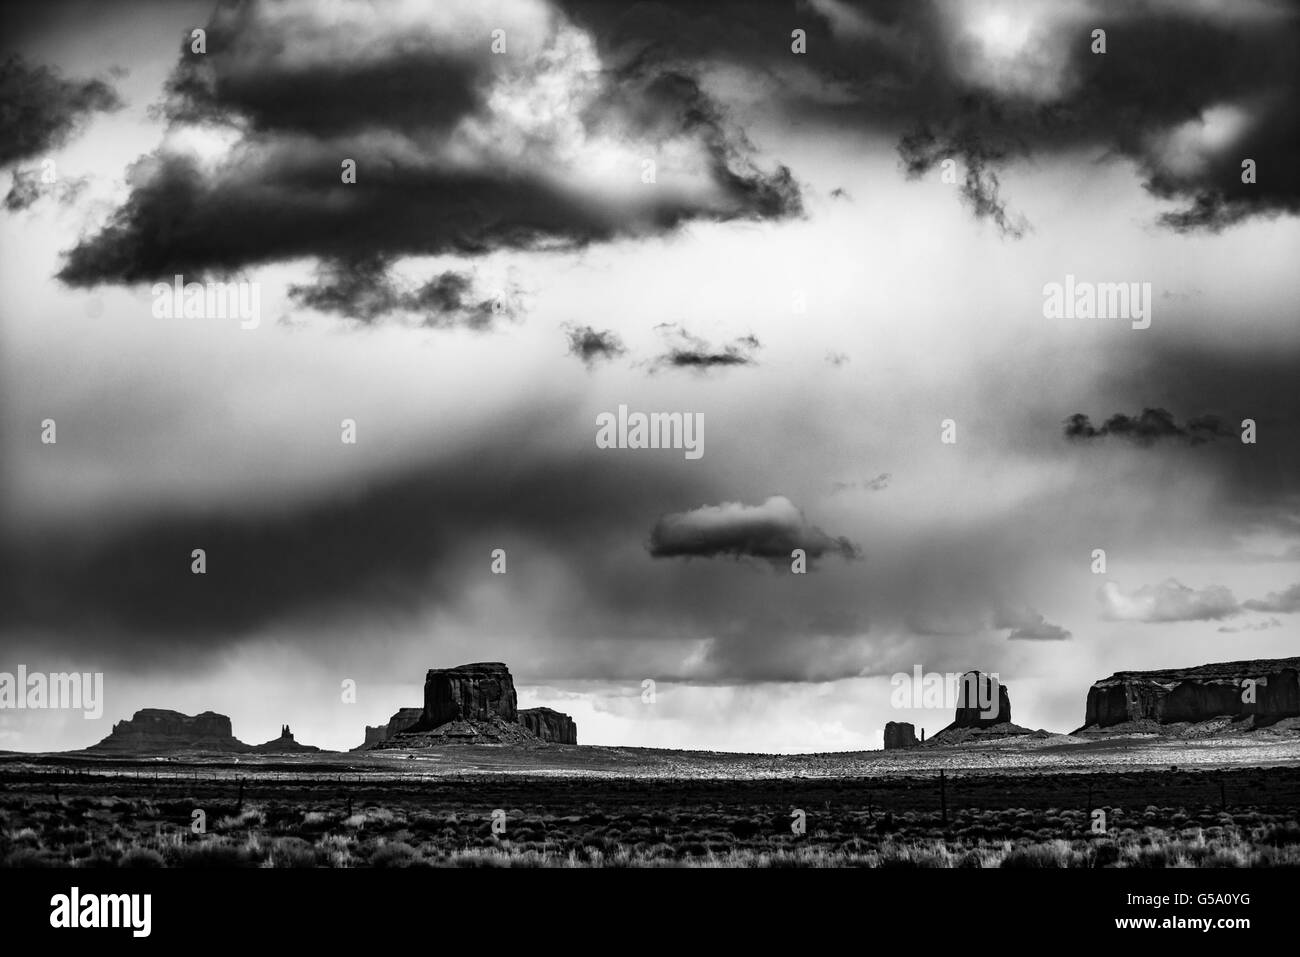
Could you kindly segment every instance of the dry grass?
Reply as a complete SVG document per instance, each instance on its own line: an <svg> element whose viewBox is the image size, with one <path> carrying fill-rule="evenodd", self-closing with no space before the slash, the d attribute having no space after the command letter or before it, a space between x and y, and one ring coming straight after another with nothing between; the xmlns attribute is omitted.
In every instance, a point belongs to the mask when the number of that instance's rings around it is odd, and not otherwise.
<svg viewBox="0 0 1300 957"><path fill-rule="evenodd" d="M1300 824L1293 809L1156 806L1106 808L1110 830L1095 835L1083 810L1054 808L962 809L945 825L933 811L883 813L859 806L811 811L809 834L792 835L785 807L744 805L580 807L560 813L541 807L507 808L507 834L492 834L491 808L451 810L426 802L338 807L338 801L307 796L212 810L207 834L190 830L192 803L116 796L59 800L37 794L0 797L0 866L149 867L771 867L1035 868L1300 867Z"/></svg>

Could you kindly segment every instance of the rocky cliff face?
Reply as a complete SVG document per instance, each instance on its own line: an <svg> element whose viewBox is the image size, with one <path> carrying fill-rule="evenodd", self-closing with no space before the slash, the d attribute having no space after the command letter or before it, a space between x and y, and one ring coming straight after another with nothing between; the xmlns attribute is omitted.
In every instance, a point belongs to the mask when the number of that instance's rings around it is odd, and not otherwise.
<svg viewBox="0 0 1300 957"><path fill-rule="evenodd" d="M463 665L447 669L431 669L427 672L424 689L424 707L419 730L431 730L453 721L487 721L495 717L510 722L517 722L517 697L511 674L504 663L484 662Z"/></svg>
<svg viewBox="0 0 1300 957"><path fill-rule="evenodd" d="M91 748L98 750L111 750L141 752L151 752L181 750L202 750L244 752L250 750L249 746L234 738L229 717L209 711L193 716L162 709L143 709L135 713L132 718L115 723L109 736Z"/></svg>
<svg viewBox="0 0 1300 957"><path fill-rule="evenodd" d="M423 715L423 709L416 707L400 708L383 727L385 732L385 737L390 737L414 727L421 722Z"/></svg>
<svg viewBox="0 0 1300 957"><path fill-rule="evenodd" d="M365 741L353 751L365 750L375 746L395 735L406 731L420 724L424 712L424 708L401 708L383 726L365 726Z"/></svg>
<svg viewBox="0 0 1300 957"><path fill-rule="evenodd" d="M958 704L951 728L987 728L997 724L1011 722L1011 707L1007 689L997 678L975 671L964 674L958 688ZM996 686L996 712L992 713L995 690Z"/></svg>
<svg viewBox="0 0 1300 957"><path fill-rule="evenodd" d="M493 717L486 720L458 720L445 723L434 729L426 730L419 726L386 739L375 746L375 750L394 749L411 749L447 745L486 745L541 746L542 742L520 723Z"/></svg>
<svg viewBox="0 0 1300 957"><path fill-rule="evenodd" d="M891 722L885 724L884 735L884 750L891 750L907 748L918 746L919 742L916 737L914 725L906 722Z"/></svg>
<svg viewBox="0 0 1300 957"><path fill-rule="evenodd" d="M530 732L542 740L556 743L577 745L576 723L570 716L545 707L522 710L518 712L519 723Z"/></svg>
<svg viewBox="0 0 1300 957"><path fill-rule="evenodd" d="M1271 724L1283 718L1300 715L1300 657L1217 663L1184 669L1120 672L1096 682L1088 692L1084 728L1103 728L1130 722L1147 721L1162 724L1203 721L1218 717L1253 718L1257 727ZM1248 680L1253 682L1254 701L1246 700L1250 697Z"/></svg>

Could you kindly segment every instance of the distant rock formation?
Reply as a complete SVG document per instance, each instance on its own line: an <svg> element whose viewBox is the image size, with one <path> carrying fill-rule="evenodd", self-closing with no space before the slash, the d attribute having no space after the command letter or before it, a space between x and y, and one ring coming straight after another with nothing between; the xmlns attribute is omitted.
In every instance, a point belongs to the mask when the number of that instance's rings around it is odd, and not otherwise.
<svg viewBox="0 0 1300 957"><path fill-rule="evenodd" d="M519 723L530 732L544 741L562 744L577 745L576 723L570 716L547 707L532 708L518 711Z"/></svg>
<svg viewBox="0 0 1300 957"><path fill-rule="evenodd" d="M255 746L251 750L258 753L291 753L320 752L321 748L301 744L296 741L287 724L282 726L280 738Z"/></svg>
<svg viewBox="0 0 1300 957"><path fill-rule="evenodd" d="M1216 663L1181 669L1118 672L1093 684L1087 696L1085 723L1081 732L1137 723L1161 725L1200 722L1216 718L1251 719L1253 726L1265 727L1285 718L1300 716L1300 657Z"/></svg>
<svg viewBox="0 0 1300 957"><path fill-rule="evenodd" d="M510 722L517 722L517 697L512 677L506 665L498 662L480 662L444 669L431 669L427 672L424 687L424 711L420 725L420 730L431 730L449 722L461 720L486 721L494 717Z"/></svg>
<svg viewBox="0 0 1300 957"><path fill-rule="evenodd" d="M506 664L497 662L479 662L443 669L429 669L426 675L424 708L401 708L385 726L366 728L366 740L356 750L415 747L452 743L491 744L535 744L544 743L577 744L576 724L570 716L547 708L519 710L513 679Z"/></svg>
<svg viewBox="0 0 1300 957"><path fill-rule="evenodd" d="M1028 729L1012 723L1009 694L1005 685L995 677L975 670L962 675L958 688L958 701L953 722L932 736L924 744L938 746L985 741L1028 735L1047 737L1047 731Z"/></svg>
<svg viewBox="0 0 1300 957"><path fill-rule="evenodd" d="M1007 688L995 677L972 670L962 675L958 690L959 697L955 717L949 728L988 728L996 724L1011 722L1011 707ZM995 713L987 713L992 709L995 686L997 700Z"/></svg>
<svg viewBox="0 0 1300 957"><path fill-rule="evenodd" d="M251 750L249 746L233 736L230 717L209 711L193 716L165 709L141 709L129 719L115 723L109 736L93 746L88 750L144 752L157 752L183 750L246 752Z"/></svg>
<svg viewBox="0 0 1300 957"><path fill-rule="evenodd" d="M404 732L420 723L423 716L424 708L401 708L392 716L386 724L378 726L365 726L365 741L353 751L365 750L379 744L396 734Z"/></svg>
<svg viewBox="0 0 1300 957"><path fill-rule="evenodd" d="M919 746L914 727L911 723L890 721L886 723L884 730L884 750L892 750Z"/></svg>

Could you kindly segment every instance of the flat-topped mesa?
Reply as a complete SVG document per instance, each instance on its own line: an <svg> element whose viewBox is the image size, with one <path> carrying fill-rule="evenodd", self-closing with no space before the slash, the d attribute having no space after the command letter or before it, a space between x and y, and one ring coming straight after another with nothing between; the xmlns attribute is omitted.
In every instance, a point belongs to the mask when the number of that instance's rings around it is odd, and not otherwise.
<svg viewBox="0 0 1300 957"><path fill-rule="evenodd" d="M1266 726L1285 718L1300 716L1300 657L1215 663L1190 668L1118 672L1093 684L1088 693L1084 729L1109 727L1130 722L1153 722L1157 724L1192 723L1223 717L1238 719L1251 717L1255 726Z"/></svg>
<svg viewBox="0 0 1300 957"><path fill-rule="evenodd" d="M182 750L200 750L246 752L250 747L234 737L230 717L209 711L192 716L165 709L141 709L129 719L115 723L109 736L91 747L92 749L143 752Z"/></svg>
<svg viewBox="0 0 1300 957"><path fill-rule="evenodd" d="M531 733L544 741L562 744L577 745L576 724L571 716L546 707L518 710L518 722Z"/></svg>
<svg viewBox="0 0 1300 957"><path fill-rule="evenodd" d="M427 670L424 691L424 708L400 708L385 726L366 726L365 741L353 750L415 748L447 744L497 744L531 746L550 743L577 745L577 729L572 717L549 708L518 709L516 688L508 667L501 662L477 662L450 668L436 668Z"/></svg>
<svg viewBox="0 0 1300 957"><path fill-rule="evenodd" d="M997 724L1011 722L1011 707L1007 689L995 676L972 671L963 674L957 688L958 700L954 721L947 727L954 728L987 728Z"/></svg>
<svg viewBox="0 0 1300 957"><path fill-rule="evenodd" d="M431 669L427 671L424 689L424 707L419 730L431 730L453 721L488 721L495 718L512 723L517 723L517 696L512 677L506 665L499 662L480 662L444 669Z"/></svg>
<svg viewBox="0 0 1300 957"><path fill-rule="evenodd" d="M886 723L884 730L884 750L904 749L918 746L920 742L917 739L914 725L906 722L895 722L891 721Z"/></svg>

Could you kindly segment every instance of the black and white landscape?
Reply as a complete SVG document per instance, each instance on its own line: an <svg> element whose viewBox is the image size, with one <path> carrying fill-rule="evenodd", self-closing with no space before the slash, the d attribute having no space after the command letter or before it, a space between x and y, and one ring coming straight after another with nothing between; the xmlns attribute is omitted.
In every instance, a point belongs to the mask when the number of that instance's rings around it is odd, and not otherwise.
<svg viewBox="0 0 1300 957"><path fill-rule="evenodd" d="M1294 867L1300 865L1300 202L1300 4L1286 0L831 0L625 3L620 0L53 1L5 4L0 20L0 865L115 869L127 866Z"/></svg>

